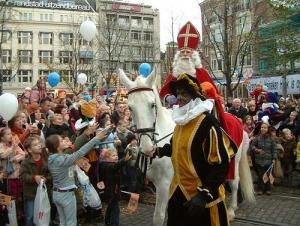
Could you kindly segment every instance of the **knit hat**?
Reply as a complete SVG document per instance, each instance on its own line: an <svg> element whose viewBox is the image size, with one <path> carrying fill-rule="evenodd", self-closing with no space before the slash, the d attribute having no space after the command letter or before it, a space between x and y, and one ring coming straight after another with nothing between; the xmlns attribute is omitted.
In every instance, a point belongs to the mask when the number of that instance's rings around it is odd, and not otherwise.
<svg viewBox="0 0 300 226"><path fill-rule="evenodd" d="M94 102L83 102L80 107L81 114L86 117L89 118L94 118L96 115L96 106Z"/></svg>
<svg viewBox="0 0 300 226"><path fill-rule="evenodd" d="M79 110L80 116L80 118L76 121L75 125L75 129L78 130L80 130L88 126L92 126L95 122L96 112L96 104L93 102L83 102L80 106Z"/></svg>

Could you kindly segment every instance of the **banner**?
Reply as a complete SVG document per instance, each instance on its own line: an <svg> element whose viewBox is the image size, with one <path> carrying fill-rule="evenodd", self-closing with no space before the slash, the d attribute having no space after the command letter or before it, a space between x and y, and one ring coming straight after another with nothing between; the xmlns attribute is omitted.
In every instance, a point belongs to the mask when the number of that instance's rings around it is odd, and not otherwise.
<svg viewBox="0 0 300 226"><path fill-rule="evenodd" d="M276 76L272 77L266 77L252 78L247 86L248 91L250 92L254 90L257 83L260 83L268 87L268 91L272 92L276 92L280 95L282 95L283 84L282 81L282 76ZM300 74L296 74L292 75L288 75L287 78L287 94L300 94Z"/></svg>

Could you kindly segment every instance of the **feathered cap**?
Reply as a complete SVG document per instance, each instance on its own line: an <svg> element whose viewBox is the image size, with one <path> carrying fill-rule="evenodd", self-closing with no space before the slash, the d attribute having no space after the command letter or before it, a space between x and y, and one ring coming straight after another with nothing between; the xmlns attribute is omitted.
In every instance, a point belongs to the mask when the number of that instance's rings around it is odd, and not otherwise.
<svg viewBox="0 0 300 226"><path fill-rule="evenodd" d="M170 89L172 93L176 96L177 96L177 89L179 88L183 88L187 90L188 92L194 96L197 96L202 98L200 99L205 99L205 98L202 94L202 90L200 85L199 84L197 79L190 75L183 73L185 74L181 74L177 79L170 82Z"/></svg>

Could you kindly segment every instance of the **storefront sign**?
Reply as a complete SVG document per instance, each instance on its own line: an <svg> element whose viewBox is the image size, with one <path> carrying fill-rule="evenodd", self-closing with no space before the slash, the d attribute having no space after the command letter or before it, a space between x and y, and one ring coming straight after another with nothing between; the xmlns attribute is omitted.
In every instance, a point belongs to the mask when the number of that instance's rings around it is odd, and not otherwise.
<svg viewBox="0 0 300 226"><path fill-rule="evenodd" d="M5 1L7 5L15 7L20 7L39 8L56 9L69 10L88 11L92 11L92 7L90 5L86 4L87 5L82 5L70 3L63 3L55 2L47 1L49 2L37 1L24 1L10 0L6 1L4 0L0 0L0 2L4 2Z"/></svg>
<svg viewBox="0 0 300 226"><path fill-rule="evenodd" d="M253 78L251 79L249 84L247 87L248 91L250 92L254 90L257 83L260 83L268 87L268 91L275 92L276 92L280 95L282 95L283 84L282 81L282 76L274 77L267 77ZM287 78L287 94L300 94L300 74L296 74L292 75L288 75Z"/></svg>
<svg viewBox="0 0 300 226"><path fill-rule="evenodd" d="M124 4L120 4L116 3L114 4L112 4L112 9L115 10L124 10L137 12L141 12L141 6L137 5Z"/></svg>

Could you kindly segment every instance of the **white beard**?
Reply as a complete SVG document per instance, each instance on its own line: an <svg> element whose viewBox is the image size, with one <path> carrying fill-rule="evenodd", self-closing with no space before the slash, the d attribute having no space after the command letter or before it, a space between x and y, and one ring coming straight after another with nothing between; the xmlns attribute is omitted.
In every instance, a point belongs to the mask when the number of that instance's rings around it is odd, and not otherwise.
<svg viewBox="0 0 300 226"><path fill-rule="evenodd" d="M194 77L196 72L195 65L190 58L186 59L184 59L178 58L178 59L175 66L174 64L173 73L174 77L176 77L176 78L180 75L184 73L188 74Z"/></svg>
<svg viewBox="0 0 300 226"><path fill-rule="evenodd" d="M196 77L195 72L196 74L196 69L194 68L198 68L202 67L201 62L201 60L198 52L194 50L190 58L188 58L182 59L180 55L180 51L179 51L175 54L174 58L173 69L173 74L176 78L180 75L184 73L188 74L194 77Z"/></svg>

